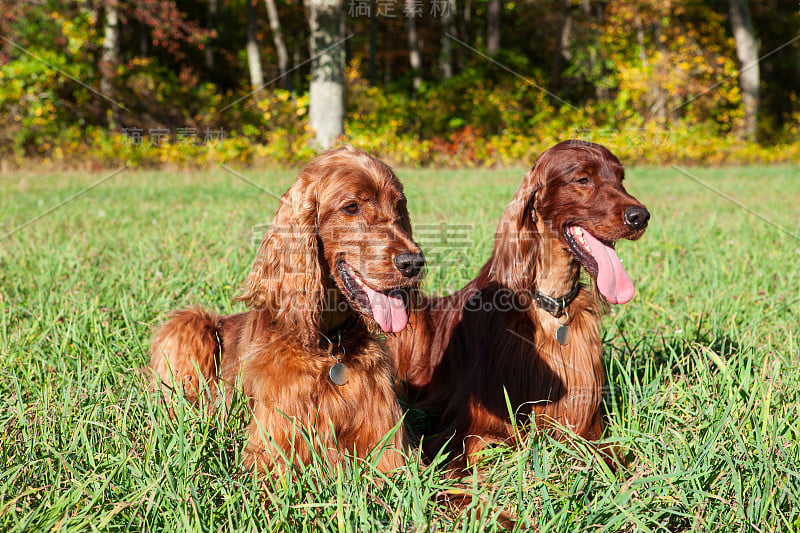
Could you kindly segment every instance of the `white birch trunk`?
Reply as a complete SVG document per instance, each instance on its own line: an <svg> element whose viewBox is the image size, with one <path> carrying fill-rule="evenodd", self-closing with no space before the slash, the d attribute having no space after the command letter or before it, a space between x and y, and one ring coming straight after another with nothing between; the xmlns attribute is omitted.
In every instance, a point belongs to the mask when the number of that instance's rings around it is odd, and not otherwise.
<svg viewBox="0 0 800 533"><path fill-rule="evenodd" d="M119 64L119 21L118 4L116 0L106 2L105 9L104 37L103 41L101 59L101 73L100 92L109 97L113 89L112 80L114 76L116 68Z"/></svg>
<svg viewBox="0 0 800 533"><path fill-rule="evenodd" d="M422 62L419 44L419 39L417 30L416 19L415 4L414 0L405 0L405 10L407 33L409 48L409 60L413 75L413 86L415 93L420 87L422 82L421 71Z"/></svg>
<svg viewBox="0 0 800 533"><path fill-rule="evenodd" d="M104 38L103 40L100 64L100 93L110 100L114 95L113 80L116 74L116 70L120 62L119 23L119 6L117 0L109 0L105 6ZM115 129L119 120L117 105L112 104L107 113L108 124L111 129Z"/></svg>
<svg viewBox="0 0 800 533"><path fill-rule="evenodd" d="M345 16L343 0L306 0L310 31L311 78L310 84L309 123L315 134L315 143L325 149L330 148L344 131L345 97L345 86L344 82L345 60L344 34Z"/></svg>
<svg viewBox="0 0 800 533"><path fill-rule="evenodd" d="M265 0L274 46L275 46L279 69L285 88L291 91L292 87L292 83L291 79L287 74L289 62L288 53L282 33L281 25L275 0Z"/></svg>
<svg viewBox="0 0 800 533"><path fill-rule="evenodd" d="M246 0L247 33L247 42L246 47L249 71L252 90L258 93L264 84L263 72L259 52L258 42L256 36L256 18L253 0Z"/></svg>

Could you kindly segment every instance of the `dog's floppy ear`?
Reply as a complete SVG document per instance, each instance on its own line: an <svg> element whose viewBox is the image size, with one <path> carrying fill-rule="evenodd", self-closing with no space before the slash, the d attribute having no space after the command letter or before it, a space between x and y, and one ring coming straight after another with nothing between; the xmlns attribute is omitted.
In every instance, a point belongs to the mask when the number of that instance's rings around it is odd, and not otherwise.
<svg viewBox="0 0 800 533"><path fill-rule="evenodd" d="M245 302L252 308L267 310L272 319L284 328L299 329L300 337L304 338L318 330L323 292L317 233L318 194L316 181L303 174L283 196L275 219L263 239L249 275L246 279L242 293L237 299Z"/></svg>
<svg viewBox="0 0 800 533"><path fill-rule="evenodd" d="M412 229L412 225L409 212L408 212L406 200L404 196L403 198L398 206L398 213L400 216L401 227L405 230L410 238L413 238Z"/></svg>
<svg viewBox="0 0 800 533"><path fill-rule="evenodd" d="M492 268L490 274L492 280L516 292L523 291L533 286L539 251L539 236L536 229L535 219L537 215L535 209L538 196L544 184L542 165L537 164L529 171L516 191L513 199L502 214L496 233Z"/></svg>

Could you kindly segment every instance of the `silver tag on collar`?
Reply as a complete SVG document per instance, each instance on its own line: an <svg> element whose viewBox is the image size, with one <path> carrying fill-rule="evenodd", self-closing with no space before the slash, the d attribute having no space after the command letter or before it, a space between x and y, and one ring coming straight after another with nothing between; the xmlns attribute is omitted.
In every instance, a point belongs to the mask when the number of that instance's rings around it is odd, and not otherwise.
<svg viewBox="0 0 800 533"><path fill-rule="evenodd" d="M569 321L569 314L565 309L564 312L565 317L563 322L561 318L557 318L559 325L556 331L556 338L559 343L564 346L569 344L571 339L570 331L567 325Z"/></svg>
<svg viewBox="0 0 800 533"><path fill-rule="evenodd" d="M562 345L568 345L571 339L570 331L567 325L561 324L556 331L556 338L558 342Z"/></svg>
<svg viewBox="0 0 800 533"><path fill-rule="evenodd" d="M329 372L329 376L332 382L337 385L341 386L345 385L348 381L349 375L349 370L347 366L341 362L337 362L330 368Z"/></svg>

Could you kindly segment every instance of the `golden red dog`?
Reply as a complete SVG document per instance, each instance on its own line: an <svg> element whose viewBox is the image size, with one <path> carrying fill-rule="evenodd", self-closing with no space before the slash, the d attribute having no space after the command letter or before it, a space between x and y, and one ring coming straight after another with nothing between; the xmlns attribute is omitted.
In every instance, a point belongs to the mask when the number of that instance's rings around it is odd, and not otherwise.
<svg viewBox="0 0 800 533"><path fill-rule="evenodd" d="M285 193L271 228L264 237L240 298L252 308L243 313L222 317L195 307L177 312L156 332L150 351L151 365L166 395L177 389L196 400L205 379L212 394L227 393L238 381L242 386L252 414L245 462L263 468L276 467L281 455L294 450L293 462L308 462L312 453L300 430L315 430L325 449L319 450L335 462L347 457L366 457L402 418L393 387L394 360L373 330L395 333L403 331L425 261L413 238L402 186L389 167L359 150L347 147L323 153L302 170L295 184ZM405 439L402 428L395 433L377 466L388 471L401 465Z"/></svg>

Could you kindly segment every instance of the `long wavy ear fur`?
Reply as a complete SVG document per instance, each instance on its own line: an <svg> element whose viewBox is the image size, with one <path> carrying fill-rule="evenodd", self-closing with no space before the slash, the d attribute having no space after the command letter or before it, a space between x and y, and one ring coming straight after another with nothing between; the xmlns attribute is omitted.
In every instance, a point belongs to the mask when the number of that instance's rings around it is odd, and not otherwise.
<svg viewBox="0 0 800 533"><path fill-rule="evenodd" d="M516 191L513 199L502 214L496 233L490 276L493 281L516 292L533 289L539 255L539 236L536 229L535 208L539 193L544 184L542 165L537 161L536 165L529 171Z"/></svg>
<svg viewBox="0 0 800 533"><path fill-rule="evenodd" d="M291 328L302 338L312 342L313 332L318 331L323 293L322 274L318 256L317 219L318 207L316 182L302 173L294 185L283 195L278 211L270 228L264 236L250 273L245 281L243 290L237 300L244 301L252 308L265 310L275 323L279 323L282 329Z"/></svg>

